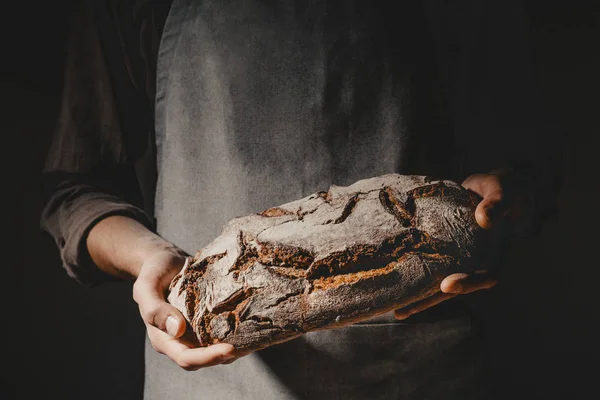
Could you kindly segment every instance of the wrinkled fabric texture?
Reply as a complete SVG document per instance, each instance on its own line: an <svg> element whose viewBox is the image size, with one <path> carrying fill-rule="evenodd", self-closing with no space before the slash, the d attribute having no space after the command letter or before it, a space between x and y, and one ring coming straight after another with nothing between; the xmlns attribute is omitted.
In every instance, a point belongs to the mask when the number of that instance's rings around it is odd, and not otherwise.
<svg viewBox="0 0 600 400"><path fill-rule="evenodd" d="M123 193L110 184L101 185L101 181L93 181L89 180L82 182L73 177L69 180L65 178L66 174L61 174L54 177L60 180L60 184L56 184L53 194L43 211L42 218L46 229L55 239L60 250L60 255L69 275L80 283L91 287L101 282L118 281L119 279L104 272L94 265L85 246L85 240L90 230L101 220L110 216L117 215L128 217L137 220L149 229L154 229L154 224L139 206L133 205L139 202L139 197L135 196L122 197ZM126 171L120 171L126 175ZM129 174L133 173L132 169Z"/></svg>

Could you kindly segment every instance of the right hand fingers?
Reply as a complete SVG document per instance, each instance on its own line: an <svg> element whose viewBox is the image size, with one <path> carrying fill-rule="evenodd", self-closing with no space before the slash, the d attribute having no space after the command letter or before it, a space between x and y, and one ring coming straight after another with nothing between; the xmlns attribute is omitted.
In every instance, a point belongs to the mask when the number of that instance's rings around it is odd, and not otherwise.
<svg viewBox="0 0 600 400"><path fill-rule="evenodd" d="M210 366L221 364L227 361L233 361L245 354L237 351L231 344L219 344L202 348L196 348L197 344L190 341L184 336L186 329L186 322L182 315L177 309L167 302L165 298L170 282L183 266L186 258L176 254L162 253L152 257L145 262L133 287L133 299L138 303L141 315L145 323L150 341L155 350L167 356L184 369L191 371Z"/></svg>
<svg viewBox="0 0 600 400"><path fill-rule="evenodd" d="M206 347L194 348L189 346L183 342L167 334L153 326L146 324L148 335L154 349L159 352L167 356L182 368L188 371L194 371L204 367L214 366L240 357L235 352L234 346L223 343Z"/></svg>
<svg viewBox="0 0 600 400"><path fill-rule="evenodd" d="M172 337L177 338L184 334L186 327L186 321L180 312L174 307L166 302L165 298L166 290L171 280L181 268L184 262L181 258L165 256L156 256L145 263L141 270L140 274L133 286L133 298L139 306L141 316L146 324L167 333Z"/></svg>
<svg viewBox="0 0 600 400"><path fill-rule="evenodd" d="M186 322L180 312L174 307L166 302L163 292L155 283L146 279L139 279L135 281L133 293L134 299L139 305L140 314L147 325L157 328L167 334L174 338L178 338L184 334L186 327Z"/></svg>

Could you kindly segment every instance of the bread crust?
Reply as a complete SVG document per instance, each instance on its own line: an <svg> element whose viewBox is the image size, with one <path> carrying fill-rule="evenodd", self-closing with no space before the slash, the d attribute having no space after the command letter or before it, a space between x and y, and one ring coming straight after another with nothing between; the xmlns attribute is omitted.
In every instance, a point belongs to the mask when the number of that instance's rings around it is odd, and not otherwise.
<svg viewBox="0 0 600 400"><path fill-rule="evenodd" d="M194 256L188 258L181 272L172 280L168 301L183 313L201 346L227 342L242 350L255 351L299 336L310 331L335 328L365 320L426 298L439 291L439 284L444 277L454 272L469 272L475 269L482 234L473 214L480 197L452 181L433 181L427 177L389 174L358 181L346 187L331 185L329 189L258 213L235 218L225 225L220 235Z"/></svg>

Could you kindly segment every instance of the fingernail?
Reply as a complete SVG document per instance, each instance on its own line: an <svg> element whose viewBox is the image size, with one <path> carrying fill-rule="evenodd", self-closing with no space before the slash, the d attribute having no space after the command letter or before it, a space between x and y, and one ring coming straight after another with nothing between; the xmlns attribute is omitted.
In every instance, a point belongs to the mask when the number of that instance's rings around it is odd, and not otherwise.
<svg viewBox="0 0 600 400"><path fill-rule="evenodd" d="M451 288L451 290L447 293L456 294L461 294L463 290L463 288L461 284L459 283L455 283Z"/></svg>
<svg viewBox="0 0 600 400"><path fill-rule="evenodd" d="M235 355L228 354L224 354L222 355L221 356L221 363L226 363L235 359Z"/></svg>
<svg viewBox="0 0 600 400"><path fill-rule="evenodd" d="M403 320L407 318L411 315L409 312L405 312L401 313L395 313L395 318L398 320Z"/></svg>
<svg viewBox="0 0 600 400"><path fill-rule="evenodd" d="M235 356L231 355L227 356L223 356L222 360L222 364L230 364L236 361L237 359Z"/></svg>
<svg viewBox="0 0 600 400"><path fill-rule="evenodd" d="M172 336L174 337L177 335L179 328L179 324L176 318L169 316L166 321L166 325L167 333Z"/></svg>
<svg viewBox="0 0 600 400"><path fill-rule="evenodd" d="M485 207L484 210L484 215L486 219L490 222L491 222L494 216L494 211L493 207Z"/></svg>

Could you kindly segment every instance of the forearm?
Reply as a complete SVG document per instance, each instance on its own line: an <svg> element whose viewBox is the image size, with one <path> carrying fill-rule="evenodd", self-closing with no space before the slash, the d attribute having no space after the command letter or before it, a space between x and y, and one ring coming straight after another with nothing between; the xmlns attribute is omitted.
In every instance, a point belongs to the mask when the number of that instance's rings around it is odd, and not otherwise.
<svg viewBox="0 0 600 400"><path fill-rule="evenodd" d="M92 261L104 272L119 278L136 278L139 274L141 267L146 260L161 253L178 257L186 256L180 249L151 231L138 221L124 216L110 216L97 223L90 231L86 241L87 249Z"/></svg>

